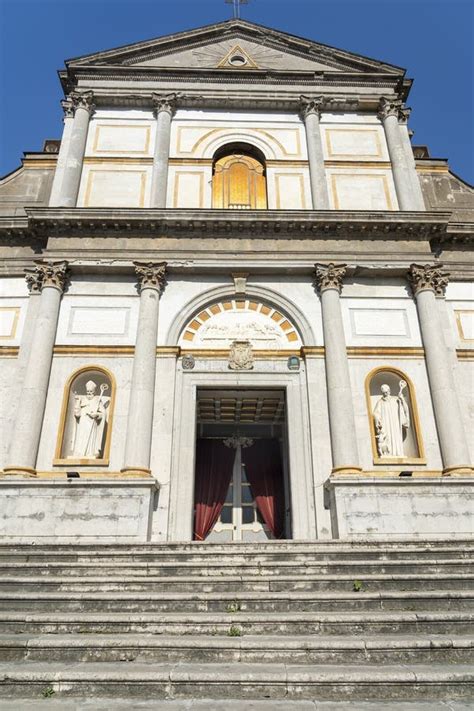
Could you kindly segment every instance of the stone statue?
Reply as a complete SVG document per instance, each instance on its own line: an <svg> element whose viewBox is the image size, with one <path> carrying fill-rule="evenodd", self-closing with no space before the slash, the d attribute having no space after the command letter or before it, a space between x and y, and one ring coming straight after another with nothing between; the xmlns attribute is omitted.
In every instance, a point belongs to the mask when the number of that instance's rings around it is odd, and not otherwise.
<svg viewBox="0 0 474 711"><path fill-rule="evenodd" d="M391 395L390 385L384 383L381 387L382 396L376 403L373 413L378 453L380 457L404 457L404 442L410 423L409 407L402 391L408 386L404 380L400 380L399 385L399 392L397 396Z"/></svg>
<svg viewBox="0 0 474 711"><path fill-rule="evenodd" d="M79 459L100 459L103 455L105 428L107 420L110 397L104 397L104 393L108 390L108 385L104 383L100 385L100 395L96 395L97 385L94 381L90 380L85 385L87 395L80 395L73 391L74 402L73 407L74 425L70 458Z"/></svg>

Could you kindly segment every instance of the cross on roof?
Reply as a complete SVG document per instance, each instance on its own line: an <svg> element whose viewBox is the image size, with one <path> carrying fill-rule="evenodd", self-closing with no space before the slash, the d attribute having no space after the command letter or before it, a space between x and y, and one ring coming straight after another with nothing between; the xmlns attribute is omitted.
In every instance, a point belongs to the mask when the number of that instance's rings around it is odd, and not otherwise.
<svg viewBox="0 0 474 711"><path fill-rule="evenodd" d="M241 5L243 5L248 4L248 0L225 0L226 5L227 4L232 4L233 6L233 17L236 18L240 18L240 9Z"/></svg>

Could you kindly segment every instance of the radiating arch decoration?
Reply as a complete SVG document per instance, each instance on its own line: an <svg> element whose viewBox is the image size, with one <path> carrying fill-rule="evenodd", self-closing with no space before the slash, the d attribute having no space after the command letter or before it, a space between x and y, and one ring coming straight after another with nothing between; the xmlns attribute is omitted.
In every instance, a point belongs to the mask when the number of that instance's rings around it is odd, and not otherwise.
<svg viewBox="0 0 474 711"><path fill-rule="evenodd" d="M75 370L68 379L64 389L54 464L59 465L71 465L104 466L109 464L109 458L116 389L115 378L109 370L99 365L88 365Z"/></svg>
<svg viewBox="0 0 474 711"><path fill-rule="evenodd" d="M267 193L265 159L259 150L247 144L227 144L215 154L213 164L212 193L212 208L237 209L267 209Z"/></svg>
<svg viewBox="0 0 474 711"><path fill-rule="evenodd" d="M373 457L374 464L426 464L414 386L409 377L399 369L389 366L380 366L368 373L365 382L365 388Z"/></svg>
<svg viewBox="0 0 474 711"><path fill-rule="evenodd" d="M228 349L234 340L249 340L255 350L292 350L299 349L302 345L302 340L296 328L289 318L280 311L272 306L259 300L249 299L230 298L217 301L202 310L189 321L182 332L179 341L179 345L184 348L211 349Z"/></svg>

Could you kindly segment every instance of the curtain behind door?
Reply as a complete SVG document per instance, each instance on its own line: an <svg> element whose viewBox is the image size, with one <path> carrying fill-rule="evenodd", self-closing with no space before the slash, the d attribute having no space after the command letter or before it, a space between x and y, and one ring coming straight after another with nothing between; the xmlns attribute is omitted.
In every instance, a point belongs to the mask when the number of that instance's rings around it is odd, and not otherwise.
<svg viewBox="0 0 474 711"><path fill-rule="evenodd" d="M267 440L256 440L252 446L242 449L242 458L246 468L246 473L254 499L265 522L277 539L284 537L284 522L285 510L283 475L279 442L275 439Z"/></svg>
<svg viewBox="0 0 474 711"><path fill-rule="evenodd" d="M196 449L195 503L194 540L203 541L214 527L221 512L232 477L235 454L235 449L228 448L220 440L198 439Z"/></svg>

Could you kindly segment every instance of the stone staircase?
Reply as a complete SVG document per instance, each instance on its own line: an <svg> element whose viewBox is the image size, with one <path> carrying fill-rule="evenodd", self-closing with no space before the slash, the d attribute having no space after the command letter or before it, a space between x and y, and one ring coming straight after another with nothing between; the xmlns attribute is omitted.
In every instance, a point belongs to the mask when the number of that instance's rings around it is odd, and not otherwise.
<svg viewBox="0 0 474 711"><path fill-rule="evenodd" d="M203 709L304 711L318 709L399 709L468 709L474 698L473 645L473 540L400 542L279 542L221 545L216 544L0 546L0 703L0 709L59 708L104 708Z"/></svg>

